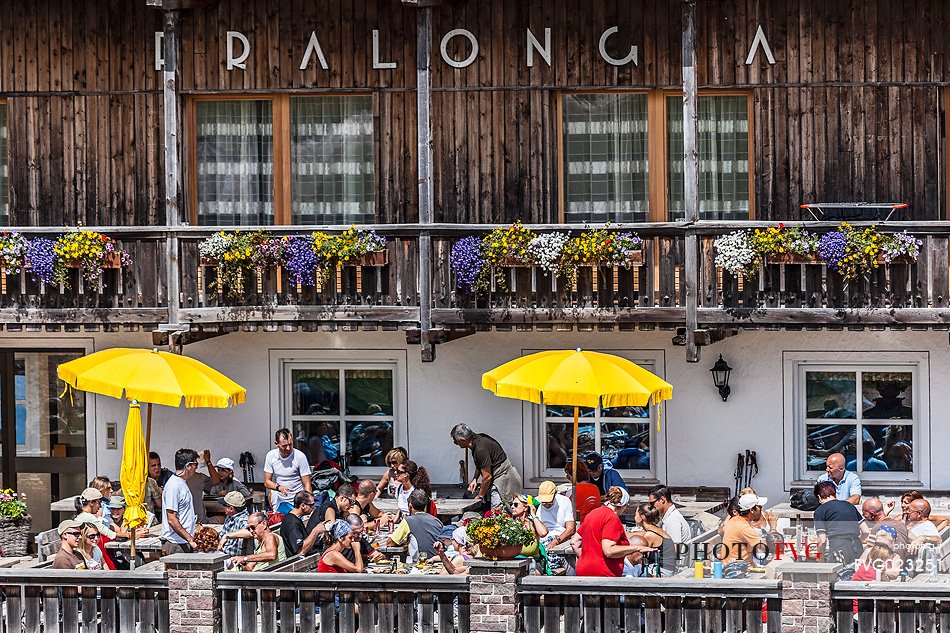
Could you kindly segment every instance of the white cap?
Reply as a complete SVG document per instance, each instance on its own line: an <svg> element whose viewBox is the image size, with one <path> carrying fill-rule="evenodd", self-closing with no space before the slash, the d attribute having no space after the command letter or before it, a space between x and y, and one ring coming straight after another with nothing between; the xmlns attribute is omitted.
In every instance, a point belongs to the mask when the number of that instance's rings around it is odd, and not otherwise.
<svg viewBox="0 0 950 633"><path fill-rule="evenodd" d="M768 501L766 497L760 497L754 494L749 493L741 496L738 501L739 511L745 511L750 510L756 506L765 506Z"/></svg>
<svg viewBox="0 0 950 633"><path fill-rule="evenodd" d="M215 467L231 470L233 472L235 468L235 464L233 460L229 458L225 457L218 460Z"/></svg>

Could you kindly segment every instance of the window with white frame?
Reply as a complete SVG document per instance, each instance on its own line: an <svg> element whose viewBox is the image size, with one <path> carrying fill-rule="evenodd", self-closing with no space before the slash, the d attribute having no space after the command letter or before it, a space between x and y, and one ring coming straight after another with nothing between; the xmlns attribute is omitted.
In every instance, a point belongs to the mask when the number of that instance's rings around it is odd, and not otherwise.
<svg viewBox="0 0 950 633"><path fill-rule="evenodd" d="M342 456L348 466L358 473L361 468L383 467L385 454L393 448L396 417L394 378L396 371L395 363L324 364L320 363L298 363L286 365L287 404L296 446L306 454L313 466L324 460L340 461Z"/></svg>
<svg viewBox="0 0 950 633"><path fill-rule="evenodd" d="M796 363L795 376L792 398L797 448L795 474L797 479L811 479L824 470L827 457L834 452L844 454L847 469L856 472L865 480L892 481L920 481L920 446L927 420L925 399L926 381L924 365L920 362L873 362L831 363L806 362Z"/></svg>
<svg viewBox="0 0 950 633"><path fill-rule="evenodd" d="M578 459L582 460L590 453L596 451L626 478L651 477L656 470L652 458L653 439L652 434L654 412L651 408L639 407L589 408L583 407L579 410L578 445ZM572 461L573 451L573 407L549 405L544 408L543 423L546 449L542 456L542 476L564 476L564 466Z"/></svg>

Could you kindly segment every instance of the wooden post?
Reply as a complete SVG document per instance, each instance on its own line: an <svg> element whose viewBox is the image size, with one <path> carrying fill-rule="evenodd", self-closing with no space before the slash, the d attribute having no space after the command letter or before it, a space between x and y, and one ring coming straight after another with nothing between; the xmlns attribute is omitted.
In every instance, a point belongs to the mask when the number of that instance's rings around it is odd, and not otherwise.
<svg viewBox="0 0 950 633"><path fill-rule="evenodd" d="M579 428L579 406L574 406L573 431L573 442L572 465L572 484L576 490L577 478L578 448L579 438L578 440ZM576 493L574 499L576 507L577 500Z"/></svg>
<svg viewBox="0 0 950 633"><path fill-rule="evenodd" d="M419 208L419 222L423 227L432 223L434 201L433 196L431 123L430 118L431 86L432 12L431 6L417 9L417 121ZM419 273L420 329L420 343L423 363L435 361L435 348L429 337L431 326L432 293L431 236L427 229L423 228L419 234Z"/></svg>
<svg viewBox="0 0 950 633"><path fill-rule="evenodd" d="M698 239L694 229L694 224L699 221L698 107L695 42L696 38L695 16L696 0L683 0L683 34L682 38L683 76L683 90L684 94L683 111L685 220L687 224L685 239L685 279L684 284L686 307L686 350L687 362L699 362L699 351L694 336L698 323L697 295L698 279Z"/></svg>
<svg viewBox="0 0 950 633"><path fill-rule="evenodd" d="M165 184L166 193L165 200L166 226L170 229L166 235L166 274L168 313L168 323L175 324L179 323L180 285L180 266L177 235L173 231L181 222L179 185L180 181L179 140L179 106L177 88L180 46L179 11L167 9L164 13L164 30L163 49L164 56L163 85Z"/></svg>

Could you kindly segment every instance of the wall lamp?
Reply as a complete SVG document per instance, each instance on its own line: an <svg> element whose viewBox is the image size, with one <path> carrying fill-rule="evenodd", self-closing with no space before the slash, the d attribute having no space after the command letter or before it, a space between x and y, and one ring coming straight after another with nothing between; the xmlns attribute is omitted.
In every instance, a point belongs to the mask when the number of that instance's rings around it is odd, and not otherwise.
<svg viewBox="0 0 950 633"><path fill-rule="evenodd" d="M731 392L729 385L730 376L732 369L724 360L720 353L719 358L710 370L713 378L714 384L722 398L723 402L726 402Z"/></svg>

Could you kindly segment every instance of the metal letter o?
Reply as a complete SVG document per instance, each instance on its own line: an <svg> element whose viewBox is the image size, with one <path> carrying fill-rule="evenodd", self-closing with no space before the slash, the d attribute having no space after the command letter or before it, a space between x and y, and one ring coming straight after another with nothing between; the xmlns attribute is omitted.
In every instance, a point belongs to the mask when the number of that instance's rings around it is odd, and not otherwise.
<svg viewBox="0 0 950 633"><path fill-rule="evenodd" d="M457 68L464 68L471 65L477 57L479 52L479 44L474 34L466 29L453 29L445 34L440 43L441 55L444 61L451 66ZM462 35L468 39L472 48L470 55L465 59L461 61L454 60L448 55L447 48L448 43L454 36Z"/></svg>

